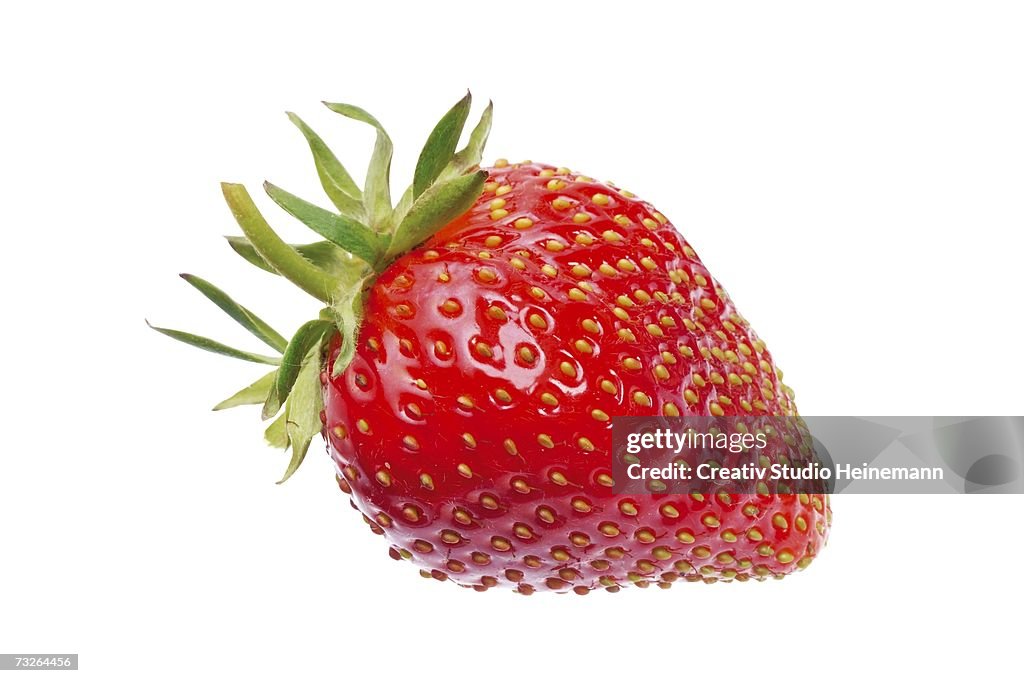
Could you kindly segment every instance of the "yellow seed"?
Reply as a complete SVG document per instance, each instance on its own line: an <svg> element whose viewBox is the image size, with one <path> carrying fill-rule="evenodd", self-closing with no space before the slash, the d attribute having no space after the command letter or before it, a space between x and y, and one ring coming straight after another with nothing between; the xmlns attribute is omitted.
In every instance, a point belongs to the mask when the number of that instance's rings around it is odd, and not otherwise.
<svg viewBox="0 0 1024 683"><path fill-rule="evenodd" d="M578 288L573 287L568 292L568 297L574 301L583 301L586 299L586 295L583 291Z"/></svg>
<svg viewBox="0 0 1024 683"><path fill-rule="evenodd" d="M557 398L549 392L545 392L541 394L541 401L547 405L552 406L557 406L559 402Z"/></svg>
<svg viewBox="0 0 1024 683"><path fill-rule="evenodd" d="M613 395L617 393L617 389L614 383L606 379L605 379L600 382L600 388L605 392Z"/></svg>
<svg viewBox="0 0 1024 683"><path fill-rule="evenodd" d="M548 178L553 177L555 173L553 169L544 169L538 173L538 177Z"/></svg>
<svg viewBox="0 0 1024 683"><path fill-rule="evenodd" d="M462 438L466 446L470 448L475 448L477 444L475 438L472 434L467 432L462 435Z"/></svg>
<svg viewBox="0 0 1024 683"><path fill-rule="evenodd" d="M548 325L544 317L537 313L533 313L528 317L528 321L530 325L536 328L541 329L547 329Z"/></svg>
<svg viewBox="0 0 1024 683"><path fill-rule="evenodd" d="M626 321L630 320L627 311L620 307L615 307L613 310L613 314L621 320Z"/></svg>
<svg viewBox="0 0 1024 683"><path fill-rule="evenodd" d="M680 415L680 412L677 406L673 403L670 402L665 404L663 408L663 412L665 416L672 417L676 417Z"/></svg>
<svg viewBox="0 0 1024 683"><path fill-rule="evenodd" d="M586 246L593 244L594 238L588 233L580 233L575 237L575 241L579 244Z"/></svg>
<svg viewBox="0 0 1024 683"><path fill-rule="evenodd" d="M640 391L636 391L633 395L633 400L637 405L646 406L651 406L651 398L644 393Z"/></svg>
<svg viewBox="0 0 1024 683"><path fill-rule="evenodd" d="M442 304L442 308L445 312L450 313L457 313L461 311L461 306L458 301L452 299L448 299Z"/></svg>
<svg viewBox="0 0 1024 683"><path fill-rule="evenodd" d="M582 353L589 354L593 353L593 347L586 341L581 339L576 341L574 345L577 350Z"/></svg>
<svg viewBox="0 0 1024 683"><path fill-rule="evenodd" d="M664 332L660 326L652 323L645 326L647 330L652 336L657 337L664 337Z"/></svg>
<svg viewBox="0 0 1024 683"><path fill-rule="evenodd" d="M597 323L592 319L584 319L581 324L584 330L593 333L598 333L600 329Z"/></svg>
<svg viewBox="0 0 1024 683"><path fill-rule="evenodd" d="M649 218L642 219L642 223L645 227L649 229L653 229L657 227L657 223L653 220Z"/></svg>
<svg viewBox="0 0 1024 683"><path fill-rule="evenodd" d="M392 482L392 478L389 472L381 470L376 473L375 477L378 482L383 486L387 487L391 486Z"/></svg>
<svg viewBox="0 0 1024 683"><path fill-rule="evenodd" d="M559 252L564 250L565 246L562 242L553 239L546 241L545 246L546 249L553 252Z"/></svg>
<svg viewBox="0 0 1024 683"><path fill-rule="evenodd" d="M599 267L599 271L604 275L609 277L613 277L617 275L617 271L613 267L607 263L602 263Z"/></svg>
<svg viewBox="0 0 1024 683"><path fill-rule="evenodd" d="M697 403L699 399L696 393L689 389L685 389L683 394L685 399L687 403L693 404Z"/></svg>
<svg viewBox="0 0 1024 683"><path fill-rule="evenodd" d="M709 406L710 412L715 416L724 416L724 411L718 403L712 402Z"/></svg>
<svg viewBox="0 0 1024 683"><path fill-rule="evenodd" d="M503 441L503 445L505 449L509 454L514 456L518 454L518 450L516 444L511 438L507 438Z"/></svg>
<svg viewBox="0 0 1024 683"><path fill-rule="evenodd" d="M506 200L501 198L496 198L489 203L489 209L494 210L504 208L506 205Z"/></svg>
<svg viewBox="0 0 1024 683"><path fill-rule="evenodd" d="M552 201L552 207L556 210L563 210L567 209L572 205L568 199L560 197Z"/></svg>
<svg viewBox="0 0 1024 683"><path fill-rule="evenodd" d="M617 232L613 230L607 230L602 233L603 239L609 242L618 242L622 239L621 235Z"/></svg>
<svg viewBox="0 0 1024 683"><path fill-rule="evenodd" d="M773 516L772 521L773 526L780 529L788 529L788 521L784 515L778 513Z"/></svg>
<svg viewBox="0 0 1024 683"><path fill-rule="evenodd" d="M508 166L509 164L508 160L504 158L497 158L493 165L497 168L503 168Z"/></svg>
<svg viewBox="0 0 1024 683"><path fill-rule="evenodd" d="M546 264L541 267L541 272L550 277L555 277L558 273L557 269L553 266L549 264Z"/></svg>
<svg viewBox="0 0 1024 683"><path fill-rule="evenodd" d="M610 419L607 413L599 409L596 409L591 412L592 418L598 421L606 422Z"/></svg>
<svg viewBox="0 0 1024 683"><path fill-rule="evenodd" d="M432 478L429 474L423 473L420 477L421 486L426 489L430 490L434 490L434 483Z"/></svg>
<svg viewBox="0 0 1024 683"><path fill-rule="evenodd" d="M492 182L485 183L484 188L484 193L489 193L494 192L499 186L497 182Z"/></svg>
<svg viewBox="0 0 1024 683"><path fill-rule="evenodd" d="M581 449L588 452L594 450L594 446L590 439L581 436L578 440L578 444Z"/></svg>
<svg viewBox="0 0 1024 683"><path fill-rule="evenodd" d="M656 378L660 380L665 380L669 378L670 374L666 366L661 364L657 364L653 369L653 373Z"/></svg>
<svg viewBox="0 0 1024 683"><path fill-rule="evenodd" d="M577 374L576 368L572 364L567 361L562 361L559 366L562 373L568 377L572 378L576 378Z"/></svg>
<svg viewBox="0 0 1024 683"><path fill-rule="evenodd" d="M419 444L416 438L411 435L405 435L403 438L403 443L408 449L413 450L419 450Z"/></svg>
<svg viewBox="0 0 1024 683"><path fill-rule="evenodd" d="M533 286L535 287L531 287L529 291L532 297L539 300L543 300L546 296L546 292L538 287Z"/></svg>
<svg viewBox="0 0 1024 683"><path fill-rule="evenodd" d="M791 563L794 559L794 555L790 551L786 550L781 550L776 556L776 558L780 563L785 564Z"/></svg>
<svg viewBox="0 0 1024 683"><path fill-rule="evenodd" d="M495 390L495 396L500 402L505 403L509 403L511 400L511 396L506 390L502 389Z"/></svg>
<svg viewBox="0 0 1024 683"><path fill-rule="evenodd" d="M487 358L493 358L493 351L490 345L484 342L476 342L475 348L478 354Z"/></svg>
<svg viewBox="0 0 1024 683"><path fill-rule="evenodd" d="M457 466L457 470L460 475L466 478L471 478L473 473L470 467L467 464L463 463Z"/></svg>
<svg viewBox="0 0 1024 683"><path fill-rule="evenodd" d="M619 214L614 217L614 220L619 224L623 226L628 226L631 224L631 220L627 217L623 215Z"/></svg>
<svg viewBox="0 0 1024 683"><path fill-rule="evenodd" d="M620 259L616 264L619 269L626 272L635 272L636 268L634 264L630 261L626 259Z"/></svg>
<svg viewBox="0 0 1024 683"><path fill-rule="evenodd" d="M592 200L595 204L600 206L604 206L609 204L609 197L604 194L599 193L592 196Z"/></svg>
<svg viewBox="0 0 1024 683"><path fill-rule="evenodd" d="M553 448L555 444L550 436L542 433L538 435L537 440L540 445L546 448Z"/></svg>
<svg viewBox="0 0 1024 683"><path fill-rule="evenodd" d="M510 213L505 209L495 209L490 212L490 218L495 221L500 220L506 217Z"/></svg>
<svg viewBox="0 0 1024 683"><path fill-rule="evenodd" d="M508 319L507 315L504 310L497 306L491 305L487 310L487 314L491 319L503 322L507 321Z"/></svg>
<svg viewBox="0 0 1024 683"><path fill-rule="evenodd" d="M524 230L532 227L533 223L531 219L525 217L517 219L513 224L516 229Z"/></svg>
<svg viewBox="0 0 1024 683"><path fill-rule="evenodd" d="M370 427L368 422L364 419L359 419L356 424L356 426L359 432L365 434L370 434Z"/></svg>
<svg viewBox="0 0 1024 683"><path fill-rule="evenodd" d="M464 408L469 409L475 408L475 403L470 396L463 395L457 398L457 403ZM419 410L417 406L417 413ZM411 406L416 404L410 404Z"/></svg>
<svg viewBox="0 0 1024 683"><path fill-rule="evenodd" d="M497 273L493 269L489 268L481 268L477 273L478 279L484 282L494 282L497 278Z"/></svg>
<svg viewBox="0 0 1024 683"><path fill-rule="evenodd" d="M577 212L573 217L574 223L580 224L588 222L591 220L591 216L587 213L583 212Z"/></svg>
<svg viewBox="0 0 1024 683"><path fill-rule="evenodd" d="M489 248L494 248L499 246L502 242L502 237L495 235L490 235L485 240L485 246Z"/></svg>
<svg viewBox="0 0 1024 683"><path fill-rule="evenodd" d="M559 179L550 179L546 186L548 190L553 191L557 191L564 188L567 184L565 182Z"/></svg>
<svg viewBox="0 0 1024 683"><path fill-rule="evenodd" d="M583 264L575 264L571 270L574 276L581 278L588 277L592 272L590 268Z"/></svg>
<svg viewBox="0 0 1024 683"><path fill-rule="evenodd" d="M519 351L519 355L522 360L528 364L532 364L535 360L535 355L532 350L528 347L522 347Z"/></svg>
<svg viewBox="0 0 1024 683"><path fill-rule="evenodd" d="M512 189L510 185L503 185L498 187L496 191L496 196L501 196L511 192Z"/></svg>
<svg viewBox="0 0 1024 683"><path fill-rule="evenodd" d="M622 362L623 367L628 370L636 371L642 368L642 364L638 359L634 358L625 358Z"/></svg>

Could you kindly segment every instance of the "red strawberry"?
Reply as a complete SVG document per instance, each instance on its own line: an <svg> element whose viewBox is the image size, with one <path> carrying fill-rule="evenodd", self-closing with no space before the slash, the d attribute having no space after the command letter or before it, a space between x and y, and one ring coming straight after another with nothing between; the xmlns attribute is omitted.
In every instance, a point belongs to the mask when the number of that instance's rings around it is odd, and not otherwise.
<svg viewBox="0 0 1024 683"><path fill-rule="evenodd" d="M265 418L284 410L267 433L273 443L292 446L292 474L322 421L341 485L373 530L387 536L393 557L413 560L423 575L474 587L510 586L523 593L546 589L582 593L602 587L615 592L622 585L779 577L808 564L826 541L830 512L823 494L625 495L612 488L611 416L796 416L791 394L766 349L688 244L663 215L627 191L560 168L526 162L474 171L491 121L489 107L465 150L454 152L469 106L468 95L437 125L420 158L413 186L393 212L385 185L391 143L372 117L350 106L330 105L333 110L378 126L378 146L362 193L318 137L296 118L312 148L323 185L340 213L328 213L269 185L270 197L331 241L292 249L273 236L240 186L226 186L225 194L250 241L234 241L235 249L261 267L279 272L330 304L318 320L308 322L289 343L205 281L189 281L284 355L281 367L225 403L263 402ZM253 360L259 358L175 331L160 330L186 342Z"/></svg>

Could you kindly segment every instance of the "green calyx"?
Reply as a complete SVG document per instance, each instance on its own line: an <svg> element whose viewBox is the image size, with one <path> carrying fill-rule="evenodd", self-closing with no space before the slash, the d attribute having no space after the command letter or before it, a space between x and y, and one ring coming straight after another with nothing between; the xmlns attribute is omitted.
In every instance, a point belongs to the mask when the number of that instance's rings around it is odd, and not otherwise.
<svg viewBox="0 0 1024 683"><path fill-rule="evenodd" d="M287 113L309 146L322 187L334 210L324 209L268 182L263 187L270 199L323 238L305 245L286 244L271 228L242 184L222 183L223 195L244 235L226 238L234 251L257 268L282 276L324 304L317 318L309 320L289 340L208 281L183 273L183 278L278 355L265 355L236 349L205 337L166 328L152 328L177 340L222 355L276 367L213 408L219 410L241 405L262 404L264 420L273 420L264 435L273 446L292 449L290 462L281 483L292 475L303 460L311 442L322 428L319 416L323 406L319 377L330 338L340 332L341 350L330 372L338 376L352 361L366 293L380 274L394 261L469 209L481 193L487 174L478 168L491 125L493 107L489 103L463 148L457 149L472 104L469 92L438 121L419 155L412 183L394 205L390 185L393 142L376 118L357 106L324 102L329 110L374 127L377 139L362 189L324 142L298 115Z"/></svg>

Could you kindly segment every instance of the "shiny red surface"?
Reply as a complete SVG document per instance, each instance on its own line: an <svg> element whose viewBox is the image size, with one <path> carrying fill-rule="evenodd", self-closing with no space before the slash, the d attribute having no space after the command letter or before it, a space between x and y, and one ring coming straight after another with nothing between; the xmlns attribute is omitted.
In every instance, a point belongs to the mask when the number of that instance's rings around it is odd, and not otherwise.
<svg viewBox="0 0 1024 683"><path fill-rule="evenodd" d="M476 587L506 586L527 593L546 589L577 592L630 585L670 585L676 579L714 581L780 576L805 566L824 544L828 528L825 496L751 495L698 499L688 495L616 496L609 485L611 425L603 416L667 414L784 415L796 412L769 354L677 230L649 205L606 185L549 166L528 164L489 169L489 184L473 209L420 247L397 260L371 290L353 364L325 385L326 431L341 485L374 530L386 536L394 556L412 560L426 575ZM522 230L514 222L526 218L534 224Z"/></svg>

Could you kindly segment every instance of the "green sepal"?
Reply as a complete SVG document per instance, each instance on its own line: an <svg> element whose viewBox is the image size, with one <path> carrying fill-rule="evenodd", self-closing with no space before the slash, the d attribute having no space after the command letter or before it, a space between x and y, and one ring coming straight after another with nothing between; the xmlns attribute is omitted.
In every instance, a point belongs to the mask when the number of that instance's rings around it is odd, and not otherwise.
<svg viewBox="0 0 1024 683"><path fill-rule="evenodd" d="M337 322L337 326L341 339L339 352L332 368L332 376L339 376L348 366L354 357L356 341L363 316L365 293L364 288L369 286L372 282L371 278L367 277L357 286L352 288L347 296L339 298L331 308Z"/></svg>
<svg viewBox="0 0 1024 683"><path fill-rule="evenodd" d="M266 181L263 187L271 199L287 212L302 222L308 227L342 249L360 258L372 266L377 263L387 244L387 238L375 232L356 220L335 214L310 203Z"/></svg>
<svg viewBox="0 0 1024 683"><path fill-rule="evenodd" d="M320 368L318 350L316 348L303 364L286 405L287 420L285 426L291 451L290 461L282 478L277 483L282 483L292 476L303 461L313 439L322 432L323 426L320 419L320 413L323 408L323 397L319 379Z"/></svg>
<svg viewBox="0 0 1024 683"><path fill-rule="evenodd" d="M213 411L218 411L244 405L264 404L274 384L277 371L272 371L213 407Z"/></svg>
<svg viewBox="0 0 1024 683"><path fill-rule="evenodd" d="M493 119L493 102L489 101L477 124L474 128L466 145L463 149L456 153L449 166L440 177L462 175L478 166L482 158L482 154L491 130Z"/></svg>
<svg viewBox="0 0 1024 683"><path fill-rule="evenodd" d="M334 327L330 321L318 320L309 321L301 326L289 343L285 351L272 389L269 393L262 413L265 420L278 413L282 405L286 401L301 370L302 364L313 349L318 346L325 333Z"/></svg>
<svg viewBox="0 0 1024 683"><path fill-rule="evenodd" d="M183 331L153 326L146 320L147 325L152 329L173 339L213 353L252 362L270 365L280 365L281 359L253 353L236 349L211 339Z"/></svg>
<svg viewBox="0 0 1024 683"><path fill-rule="evenodd" d="M288 447L287 416L287 411L282 411L278 416L266 429L264 433L264 437L268 444L276 448L285 449Z"/></svg>
<svg viewBox="0 0 1024 683"><path fill-rule="evenodd" d="M372 228L380 232L386 232L392 208L390 193L390 171L393 153L393 145L391 139L377 119L361 108L343 103L331 103L322 103L331 111L372 126L376 129L376 139L373 153L368 168L363 195L367 214Z"/></svg>
<svg viewBox="0 0 1024 683"><path fill-rule="evenodd" d="M333 300L341 285L335 276L313 265L275 233L258 210L244 186L238 184L222 183L223 194L238 224L261 258L283 276L311 295L325 302Z"/></svg>
<svg viewBox="0 0 1024 683"><path fill-rule="evenodd" d="M481 193L488 174L481 170L474 173L433 185L413 203L394 236L385 259L390 260L408 251L432 235L439 229L464 213L471 207Z"/></svg>
<svg viewBox="0 0 1024 683"><path fill-rule="evenodd" d="M183 273L179 276L194 287L248 331L272 348L279 352L284 352L287 345L287 340L269 325L249 310L232 299L224 292L207 281L194 275Z"/></svg>
<svg viewBox="0 0 1024 683"><path fill-rule="evenodd" d="M471 96L469 92L442 117L429 136L421 152L414 172L413 189L414 199L420 197L434 182L442 172L451 162L466 122L471 105Z"/></svg>
<svg viewBox="0 0 1024 683"><path fill-rule="evenodd" d="M361 273L365 269L365 265L347 252L327 241L319 241L307 244L291 245L295 250L315 266L332 274L344 280L347 273L354 271ZM280 274L263 260L248 239L242 236L224 236L231 248L239 255L251 264L265 271L275 275Z"/></svg>
<svg viewBox="0 0 1024 683"><path fill-rule="evenodd" d="M365 219L365 211L362 201L362 192L341 163L320 137L298 116L291 112L286 112L289 119L302 133L310 148L321 184L328 197L341 213L357 219Z"/></svg>

